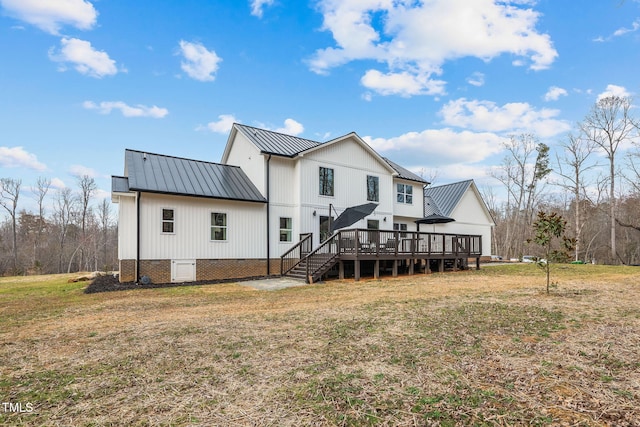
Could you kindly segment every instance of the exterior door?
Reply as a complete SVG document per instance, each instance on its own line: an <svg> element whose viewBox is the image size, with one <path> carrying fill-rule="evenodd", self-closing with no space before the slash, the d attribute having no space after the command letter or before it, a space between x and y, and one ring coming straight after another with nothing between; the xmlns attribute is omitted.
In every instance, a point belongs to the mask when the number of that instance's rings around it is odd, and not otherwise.
<svg viewBox="0 0 640 427"><path fill-rule="evenodd" d="M319 218L320 241L321 243L327 240L332 234L330 230L330 218L327 216L322 216L322 214ZM332 221L336 218L332 217L331 217L331 221Z"/></svg>

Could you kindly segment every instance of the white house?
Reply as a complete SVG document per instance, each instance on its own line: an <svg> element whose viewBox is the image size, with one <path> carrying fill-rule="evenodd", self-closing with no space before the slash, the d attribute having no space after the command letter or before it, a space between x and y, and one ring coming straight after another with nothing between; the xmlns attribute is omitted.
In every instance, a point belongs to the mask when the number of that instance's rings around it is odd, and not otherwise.
<svg viewBox="0 0 640 427"><path fill-rule="evenodd" d="M131 150L126 150L124 175L112 177L112 200L119 205L119 253L121 281L148 280L159 282L228 279L281 274L281 257L305 238L307 249L299 251L298 261L332 235L331 224L346 208L374 202L375 210L349 227L381 231L389 241L417 230L417 220L424 218L426 180L377 154L355 132L323 143L234 123L220 164ZM465 234L482 234L483 253L489 253L491 235L476 229L465 219ZM459 218L467 218L465 207L473 205L463 200ZM476 225L489 224L480 208L482 217ZM386 246L379 239L376 255ZM452 232L459 233L453 225L447 225Z"/></svg>

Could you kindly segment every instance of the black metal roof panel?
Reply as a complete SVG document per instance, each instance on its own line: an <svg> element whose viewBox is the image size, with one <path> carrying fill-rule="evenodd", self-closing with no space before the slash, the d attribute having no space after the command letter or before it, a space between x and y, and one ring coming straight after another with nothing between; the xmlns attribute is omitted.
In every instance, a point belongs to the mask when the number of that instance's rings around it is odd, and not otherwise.
<svg viewBox="0 0 640 427"><path fill-rule="evenodd" d="M129 187L128 178L126 177L116 176L112 176L112 192L117 192L124 193L129 192Z"/></svg>
<svg viewBox="0 0 640 427"><path fill-rule="evenodd" d="M398 174L397 178L413 181L419 182L420 183L427 184L429 183L416 174L403 167L392 161L387 158L383 158Z"/></svg>
<svg viewBox="0 0 640 427"><path fill-rule="evenodd" d="M452 212L459 202L466 191L473 182L473 179L435 187L429 187L424 189L425 201L425 216L434 213L439 213L446 216L450 216ZM431 211L432 207L427 205L427 200L432 201L440 211L440 212Z"/></svg>
<svg viewBox="0 0 640 427"><path fill-rule="evenodd" d="M125 169L128 173L128 184L129 190L212 198L258 202L267 202L240 167L156 154L132 150L125 150Z"/></svg>
<svg viewBox="0 0 640 427"><path fill-rule="evenodd" d="M263 153L289 157L293 157L302 151L319 146L322 143L314 141L289 135L236 123L235 127L263 152Z"/></svg>

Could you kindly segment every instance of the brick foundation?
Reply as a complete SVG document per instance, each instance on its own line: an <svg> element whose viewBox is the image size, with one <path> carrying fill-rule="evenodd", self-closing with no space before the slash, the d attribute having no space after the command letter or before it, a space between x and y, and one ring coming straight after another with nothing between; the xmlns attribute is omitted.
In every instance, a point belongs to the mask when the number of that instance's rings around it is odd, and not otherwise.
<svg viewBox="0 0 640 427"><path fill-rule="evenodd" d="M239 279L254 277L266 276L266 259L198 259L196 262L196 281ZM140 260L140 276L145 275L149 277L153 283L167 283L171 282L171 260ZM135 281L135 260L120 260L120 282L126 282ZM270 270L271 275L280 275L280 259L271 259Z"/></svg>

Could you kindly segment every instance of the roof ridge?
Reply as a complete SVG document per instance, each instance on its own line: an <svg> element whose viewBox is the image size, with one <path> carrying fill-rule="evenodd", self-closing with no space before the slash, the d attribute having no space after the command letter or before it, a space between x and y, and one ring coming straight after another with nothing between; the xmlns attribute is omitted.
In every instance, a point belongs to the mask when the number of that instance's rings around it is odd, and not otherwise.
<svg viewBox="0 0 640 427"><path fill-rule="evenodd" d="M316 143L317 144L324 144L321 142L302 137L272 130L257 127L236 122L236 123L233 124L242 127L248 128L271 133L284 136L303 140Z"/></svg>
<svg viewBox="0 0 640 427"><path fill-rule="evenodd" d="M460 185L464 183L471 182L473 182L473 179L466 179L468 180L464 180L451 183L434 186L430 187L426 187L425 190L429 190L439 188L455 185Z"/></svg>
<svg viewBox="0 0 640 427"><path fill-rule="evenodd" d="M160 157L169 158L180 160L184 160L192 162L207 164L230 167L239 168L239 166L222 163L189 158L177 156L161 154L142 150L129 149L125 149L125 153L127 151L131 152L151 155Z"/></svg>

